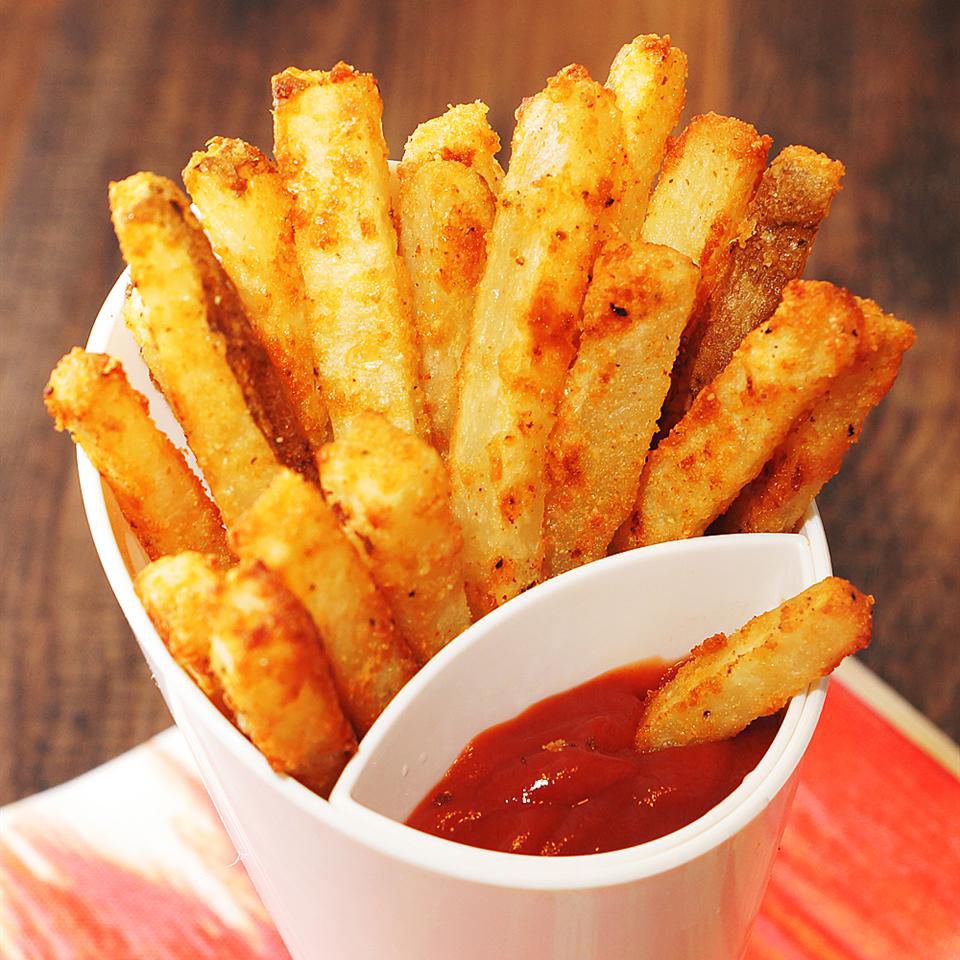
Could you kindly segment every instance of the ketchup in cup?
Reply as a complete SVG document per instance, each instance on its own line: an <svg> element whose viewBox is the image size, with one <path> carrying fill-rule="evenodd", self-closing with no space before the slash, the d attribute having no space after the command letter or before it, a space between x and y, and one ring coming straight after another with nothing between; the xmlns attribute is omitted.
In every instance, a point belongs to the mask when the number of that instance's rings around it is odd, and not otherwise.
<svg viewBox="0 0 960 960"><path fill-rule="evenodd" d="M444 776L417 806L406 822L416 829L468 845L498 851L538 855L580 855L618 850L661 837L695 821L731 793L760 761L779 728L782 713L757 720L733 739L641 754L633 746L646 692L657 685L668 665L658 659L616 669L565 692L539 701L512 719L483 731L466 746Z"/></svg>

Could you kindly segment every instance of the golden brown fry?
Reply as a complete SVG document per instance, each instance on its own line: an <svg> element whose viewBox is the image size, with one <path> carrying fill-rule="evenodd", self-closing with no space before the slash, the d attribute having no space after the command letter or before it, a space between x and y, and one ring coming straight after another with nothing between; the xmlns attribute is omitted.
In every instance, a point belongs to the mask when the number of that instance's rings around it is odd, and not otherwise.
<svg viewBox="0 0 960 960"><path fill-rule="evenodd" d="M167 179L143 172L109 186L114 227L144 308L137 318L144 356L179 422L228 526L253 502L283 464L316 478L316 463L280 379L248 321L236 288L219 264L182 191Z"/></svg>
<svg viewBox="0 0 960 960"><path fill-rule="evenodd" d="M539 580L541 570L545 448L575 348L579 317L588 276L601 241L604 212L614 199L612 191L619 151L619 121L612 93L590 79L584 67L565 68L519 110L512 156L488 247L488 265L478 288L474 320L461 372L461 393L450 452L454 513L463 530L468 599L475 616L484 613Z"/></svg>
<svg viewBox="0 0 960 960"><path fill-rule="evenodd" d="M496 157L500 149L500 139L487 120L488 107L479 100L469 104L450 106L444 114L421 123L408 138L399 170L401 174L411 173L429 160L454 161L472 169L484 179L493 195L499 194L505 174Z"/></svg>
<svg viewBox="0 0 960 960"><path fill-rule="evenodd" d="M231 530L231 544L240 558L258 560L277 574L306 607L323 639L342 703L358 734L364 733L418 667L396 629L389 607L376 587L368 571L317 488L292 471L282 470L264 493Z"/></svg>
<svg viewBox="0 0 960 960"><path fill-rule="evenodd" d="M113 491L120 509L150 559L191 549L214 554L224 563L231 557L219 512L206 495L201 484L180 453L150 419L147 399L130 386L119 360L75 348L56 365L44 393L45 402L58 430L68 430Z"/></svg>
<svg viewBox="0 0 960 960"><path fill-rule="evenodd" d="M776 157L765 172L740 228L737 241L731 245L730 261L706 308L686 353L685 369L674 373L677 395L669 405L680 415L686 410L695 395L725 367L745 335L772 316L787 282L801 275L822 221L827 215L845 169L842 164L803 146L788 146Z"/></svg>
<svg viewBox="0 0 960 960"><path fill-rule="evenodd" d="M312 336L314 356L335 434L351 417L364 410L378 411L404 430L426 433L421 406L416 346L404 264L398 253L396 232L392 221L387 152L381 128L382 105L375 78L340 62L329 72L288 69L273 78L275 151L281 176L294 197L295 241L307 296L307 320Z"/></svg>
<svg viewBox="0 0 960 960"><path fill-rule="evenodd" d="M870 644L872 597L864 595L845 580L831 576L767 613L758 616L728 637L721 633L705 641L676 666L664 682L647 696L645 713L637 732L637 750L648 752L696 743L724 740L736 735L755 719L777 712L793 697L830 672L846 657Z"/></svg>
<svg viewBox="0 0 960 960"><path fill-rule="evenodd" d="M471 624L463 585L462 536L451 512L449 478L437 452L423 440L396 428L378 414L359 415L335 442L324 447L321 456L321 479L326 498L391 607L400 631L422 664Z"/></svg>
<svg viewBox="0 0 960 960"><path fill-rule="evenodd" d="M669 135L676 125L683 109L686 91L687 59L684 52L672 46L670 36L640 35L621 48L611 65L607 86L613 90L623 120L624 142L628 163L625 173L623 195L617 219L619 229L626 238L635 239L641 236L651 189L664 156Z"/></svg>
<svg viewBox="0 0 960 960"><path fill-rule="evenodd" d="M304 313L303 282L293 240L291 197L284 188L274 163L257 148L239 140L216 137L208 142L204 151L194 153L183 173L184 182L202 216L204 229L230 278L236 286L251 323L282 378L315 455L329 438L329 419L314 369L311 344Z"/></svg>
<svg viewBox="0 0 960 960"><path fill-rule="evenodd" d="M209 625L211 667L220 683L226 703L233 712L237 726L253 742L276 771L287 774L321 795L327 795L347 760L356 750L356 738L340 707L323 644L307 611L276 575L256 561L244 561L225 575Z"/></svg>
<svg viewBox="0 0 960 960"><path fill-rule="evenodd" d="M570 372L547 454L547 493L544 522L546 551L545 574L549 577L603 556L612 536L631 510L650 441L655 429L681 335L693 305L699 273L689 259L671 248L634 241L608 244L598 258L584 305L583 329L576 361Z"/></svg>
<svg viewBox="0 0 960 960"><path fill-rule="evenodd" d="M160 558L142 569L134 579L134 587L150 619L174 660L188 673L202 691L225 715L230 716L230 710L225 705L220 684L210 665L210 623L218 602L218 594L223 578L221 567L213 557L191 551Z"/></svg>
<svg viewBox="0 0 960 960"><path fill-rule="evenodd" d="M725 370L697 396L690 410L650 456L641 479L634 513L618 532L613 545L619 550L698 535L730 504L742 488L758 474L799 415L827 390L829 381L854 362L863 330L863 315L850 293L828 283L796 280L787 284L781 305L767 323L748 334Z"/></svg>
<svg viewBox="0 0 960 960"><path fill-rule="evenodd" d="M848 449L857 442L866 416L884 397L896 378L903 355L916 339L912 326L882 312L874 302L857 298L865 318L865 333L860 355L853 366L839 374L826 393L815 401L813 407L799 418L758 477L744 489L715 527L720 532L790 532L798 526L807 508L826 482L836 474Z"/></svg>
<svg viewBox="0 0 960 960"><path fill-rule="evenodd" d="M449 445L458 393L458 375L473 314L477 285L486 264L488 236L496 213L496 201L482 176L454 160L428 160L411 171L399 166L400 182L398 205L400 248L412 281L414 315L420 351L420 377L434 444L445 455Z"/></svg>

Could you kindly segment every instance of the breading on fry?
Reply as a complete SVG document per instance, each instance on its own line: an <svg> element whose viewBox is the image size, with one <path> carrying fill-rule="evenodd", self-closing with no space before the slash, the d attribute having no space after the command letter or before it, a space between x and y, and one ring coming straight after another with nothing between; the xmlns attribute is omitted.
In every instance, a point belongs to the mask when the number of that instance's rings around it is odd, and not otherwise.
<svg viewBox="0 0 960 960"><path fill-rule="evenodd" d="M545 574L549 577L603 556L612 536L631 510L649 445L655 429L681 335L693 304L699 272L689 259L670 248L636 241L607 244L598 258L584 304L583 328L576 360L571 369L547 452L547 492L545 510Z"/></svg>
<svg viewBox="0 0 960 960"><path fill-rule="evenodd" d="M703 642L673 669L663 683L647 696L644 715L637 731L636 746L642 752L731 738L760 716L770 715L783 707L787 701L833 670L845 657L867 646L871 640L873 598L863 594L845 580L831 576L770 611L758 616L728 637L721 633Z"/></svg>
<svg viewBox="0 0 960 960"><path fill-rule="evenodd" d="M292 237L292 199L283 186L274 163L257 148L241 140L216 137L208 142L204 151L195 152L183 173L184 182L203 220L203 227L226 271L235 284L251 322L282 379L315 455L329 438L329 419L314 369L312 348L304 314L303 282Z"/></svg>
<svg viewBox="0 0 960 960"><path fill-rule="evenodd" d="M613 545L619 550L699 535L728 507L742 488L758 474L800 414L825 392L831 380L855 362L864 324L862 312L850 293L828 283L794 280L786 286L781 304L768 322L748 334L723 372L697 396L687 414L651 454L642 474L634 513L618 532Z"/></svg>
<svg viewBox="0 0 960 960"><path fill-rule="evenodd" d="M413 307L420 354L420 379L434 444L444 455L448 451L458 393L458 376L473 314L477 286L486 264L488 239L496 211L496 201L485 180L476 170L456 160L434 159L409 165L406 159L398 167L400 181L398 207L400 249L412 282Z"/></svg>
<svg viewBox="0 0 960 960"><path fill-rule="evenodd" d="M896 378L903 355L916 339L912 326L882 312L875 302L856 298L866 321L860 356L852 366L838 375L829 388L796 422L757 478L744 488L731 506L713 528L719 532L790 532L798 526L807 508L826 482L836 474L848 449L858 441L863 424L870 410L883 399Z"/></svg>
<svg viewBox="0 0 960 960"><path fill-rule="evenodd" d="M221 686L210 664L210 624L218 603L218 594L223 578L222 568L213 557L192 551L188 551L155 560L140 571L134 579L135 590L157 632L173 658L187 673L207 697L229 718L231 712L224 703Z"/></svg>
<svg viewBox="0 0 960 960"><path fill-rule="evenodd" d="M228 526L258 497L283 464L317 479L316 462L281 380L249 322L237 290L217 260L184 195L170 180L149 173L139 173L109 187L113 224L143 306L136 318L146 361L175 414Z"/></svg>
<svg viewBox="0 0 960 960"><path fill-rule="evenodd" d="M279 171L287 189L293 194L295 242L307 297L307 318L316 362L334 433L359 411L377 411L405 430L424 433L414 329L407 293L409 287L391 215L391 195L386 146L381 129L382 105L375 78L340 62L329 72L288 69L273 78L275 149Z"/></svg>
<svg viewBox="0 0 960 960"><path fill-rule="evenodd" d="M210 664L239 729L252 741L276 771L289 775L322 796L326 797L350 756L356 751L356 738L341 709L322 641L307 611L276 575L257 561L243 561L225 575L209 625Z"/></svg>
<svg viewBox="0 0 960 960"><path fill-rule="evenodd" d="M308 610L322 637L342 703L358 734L363 734L417 668L416 662L397 630L388 604L377 588L369 572L317 488L292 471L282 470L248 512L231 529L231 544L238 557L258 560L277 574Z"/></svg>
<svg viewBox="0 0 960 960"><path fill-rule="evenodd" d="M483 614L541 578L545 450L575 347L587 279L603 235L605 210L614 202L613 185L620 154L619 118L612 93L591 79L583 67L567 67L519 109L510 167L504 182L489 243L487 266L478 288L474 319L461 371L461 391L449 456L455 515L463 530L468 599L474 616Z"/></svg>
<svg viewBox="0 0 960 960"><path fill-rule="evenodd" d="M687 59L683 51L671 45L670 36L640 35L621 48L612 63L606 86L613 90L622 117L624 142L628 163L624 178L623 195L617 220L620 231L627 239L635 239L641 236L651 190L664 156L669 135L676 125L683 109L686 91Z"/></svg>
<svg viewBox="0 0 960 960"><path fill-rule="evenodd" d="M223 562L228 562L230 554L220 515L180 453L151 420L146 398L130 386L119 360L75 348L57 363L44 393L44 401L59 430L68 430L112 490L123 514L150 560L189 549L216 555Z"/></svg>
<svg viewBox="0 0 960 960"><path fill-rule="evenodd" d="M355 418L334 442L324 447L321 456L321 482L326 498L391 607L399 629L420 662L424 663L471 624L464 588L461 533L451 513L449 477L437 452L423 440L401 430L377 414L365 414Z"/></svg>

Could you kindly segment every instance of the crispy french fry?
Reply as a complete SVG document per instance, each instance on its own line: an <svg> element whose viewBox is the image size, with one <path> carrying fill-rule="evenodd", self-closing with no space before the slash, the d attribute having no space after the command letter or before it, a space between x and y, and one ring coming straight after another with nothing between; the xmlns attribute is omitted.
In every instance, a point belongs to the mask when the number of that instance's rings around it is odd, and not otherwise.
<svg viewBox="0 0 960 960"><path fill-rule="evenodd" d="M821 223L828 213L844 172L842 164L803 146L788 146L776 157L765 172L730 250L730 261L708 304L685 354L685 363L674 375L675 396L668 405L679 417L688 408L694 396L724 368L747 333L767 320L775 310L787 281L801 276Z"/></svg>
<svg viewBox="0 0 960 960"><path fill-rule="evenodd" d="M619 156L619 121L612 93L593 81L582 67L566 67L519 110L512 155L488 248L488 263L477 292L474 320L461 372L461 391L450 452L454 513L463 531L468 600L475 615L483 614L538 580L541 573L545 450L575 346L586 283L602 237L603 213L614 199L612 189Z"/></svg>
<svg viewBox="0 0 960 960"><path fill-rule="evenodd" d="M231 544L240 558L258 560L278 574L309 612L324 642L342 703L358 734L363 734L416 669L416 662L397 631L387 603L376 587L368 571L317 488L292 471L283 469L249 511L231 529Z"/></svg>
<svg viewBox="0 0 960 960"><path fill-rule="evenodd" d="M142 337L143 354L175 414L227 524L232 523L259 495L283 464L317 478L314 457L277 372L250 325L235 286L220 266L184 195L171 181L146 172L109 185L114 227L144 309L133 316Z"/></svg>
<svg viewBox="0 0 960 960"><path fill-rule="evenodd" d="M863 329L863 314L850 294L828 283L796 280L787 284L780 306L767 323L748 334L723 372L696 397L689 411L649 457L642 475L634 513L618 532L613 546L623 549L700 535L730 504L742 488L758 474L799 415L827 390L830 380L854 363Z"/></svg>
<svg viewBox="0 0 960 960"><path fill-rule="evenodd" d="M826 482L836 474L847 451L857 441L868 412L883 399L896 378L903 355L916 339L912 326L882 312L874 302L857 298L865 318L865 333L860 355L853 366L839 374L826 393L815 401L811 409L799 418L758 477L743 490L715 527L719 532L789 532L797 527L809 505Z"/></svg>
<svg viewBox="0 0 960 960"><path fill-rule="evenodd" d="M239 729L258 747L273 768L296 779L320 795L327 795L350 756L356 751L356 738L342 711L322 643L308 612L277 576L257 561L244 561L225 575L209 625L210 663Z"/></svg>
<svg viewBox="0 0 960 960"><path fill-rule="evenodd" d="M621 48L612 63L606 86L613 90L623 120L624 142L628 163L624 178L623 196L617 221L621 233L629 240L641 237L651 189L664 156L669 135L676 125L683 109L686 91L687 59L683 51L672 46L670 36L640 35Z"/></svg>
<svg viewBox="0 0 960 960"><path fill-rule="evenodd" d="M365 410L377 411L407 431L426 433L421 406L416 345L410 306L406 297L409 285L392 221L387 152L381 128L382 105L375 78L340 62L329 72L288 69L273 78L275 149L280 174L294 198L295 243L307 295L307 320L312 336L314 356L335 434L353 416Z"/></svg>
<svg viewBox="0 0 960 960"><path fill-rule="evenodd" d="M486 263L488 235L494 220L496 202L482 175L456 161L439 159L423 162L410 172L401 164L398 208L400 248L412 281L414 316L420 350L420 376L426 412L431 423L433 441L442 454L448 451L458 393L458 374L468 336L476 295L476 288Z"/></svg>
<svg viewBox="0 0 960 960"><path fill-rule="evenodd" d="M505 173L496 158L500 148L500 139L487 120L488 106L480 101L448 107L444 114L421 123L408 138L399 170L401 176L411 173L429 160L455 161L473 170L483 178L493 195L499 195Z"/></svg>
<svg viewBox="0 0 960 960"><path fill-rule="evenodd" d="M647 696L645 712L637 732L636 747L643 752L732 738L756 718L769 715L782 708L790 699L833 670L845 657L870 644L872 597L863 594L845 580L831 576L750 622L728 637L721 633L703 642L671 672L665 681Z"/></svg>
<svg viewBox="0 0 960 960"><path fill-rule="evenodd" d="M681 335L693 305L699 272L689 259L670 248L636 241L607 244L598 258L584 304L583 329L576 361L571 369L547 453L547 492L544 523L546 552L545 573L549 577L603 556L612 536L631 510L649 445L655 429Z"/></svg>
<svg viewBox="0 0 960 960"><path fill-rule="evenodd" d="M224 701L220 684L210 665L210 623L218 602L218 593L224 576L214 557L191 551L156 559L140 571L134 581L135 590L153 624L174 660L188 673L207 697L227 716L231 715Z"/></svg>
<svg viewBox="0 0 960 960"><path fill-rule="evenodd" d="M304 313L303 283L292 235L292 198L284 188L274 163L257 148L239 140L216 137L208 142L204 151L195 152L183 173L184 182L203 219L203 227L223 265L236 286L250 320L282 379L315 455L329 438L329 419L314 369L311 344Z"/></svg>
<svg viewBox="0 0 960 960"><path fill-rule="evenodd" d="M45 402L58 430L68 430L110 487L123 514L150 559L191 549L213 554L222 562L229 562L230 554L220 515L180 453L150 419L147 399L130 386L119 360L75 348L56 365L44 393Z"/></svg>
<svg viewBox="0 0 960 960"><path fill-rule="evenodd" d="M427 442L403 431L376 414L359 415L335 442L324 447L321 456L321 480L326 499L391 607L399 629L422 664L471 624L463 585L462 536L451 512L449 480L439 455Z"/></svg>

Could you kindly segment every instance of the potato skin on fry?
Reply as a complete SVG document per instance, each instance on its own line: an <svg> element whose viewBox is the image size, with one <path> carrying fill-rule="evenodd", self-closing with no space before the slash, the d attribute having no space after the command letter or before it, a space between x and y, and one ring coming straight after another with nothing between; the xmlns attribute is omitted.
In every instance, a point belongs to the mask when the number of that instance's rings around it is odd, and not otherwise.
<svg viewBox="0 0 960 960"><path fill-rule="evenodd" d="M356 751L356 738L342 711L320 637L307 611L276 575L257 561L245 561L229 571L223 579L209 625L211 666L239 729L258 747L273 768L296 779L322 796L326 797L350 756Z"/></svg>
<svg viewBox="0 0 960 960"><path fill-rule="evenodd" d="M913 344L916 334L911 326L882 311L875 302L856 298L866 322L859 356L852 366L838 375L824 395L816 400L811 409L800 416L757 478L744 488L729 509L713 527L718 532L790 532L799 525L807 508L828 480L836 474L848 449L858 441L866 417L888 392L897 376L903 355Z"/></svg>
<svg viewBox="0 0 960 960"><path fill-rule="evenodd" d="M370 573L341 528L318 488L290 470L282 470L249 511L230 530L230 543L240 558L258 560L276 573L307 608L324 642L342 704L359 735L365 732L396 693L417 670L416 662L397 630L390 609L371 578Z"/></svg>
<svg viewBox="0 0 960 960"><path fill-rule="evenodd" d="M180 423L205 478L228 525L249 506L283 464L316 479L317 472L313 454L278 375L249 322L237 290L217 260L184 195L170 180L143 172L109 186L114 228L144 306L138 320L144 356Z"/></svg>
<svg viewBox="0 0 960 960"><path fill-rule="evenodd" d="M213 554L226 564L231 557L220 515L180 453L151 420L147 399L131 387L118 359L75 348L54 367L43 397L58 430L68 430L113 491L120 509L150 559L187 550Z"/></svg>
<svg viewBox="0 0 960 960"><path fill-rule="evenodd" d="M845 657L867 646L871 640L873 598L863 594L846 580L831 576L772 610L755 618L728 637L721 633L703 642L675 667L658 688L647 695L645 713L637 732L636 747L642 752L732 738L756 718L777 712L793 697L833 670Z"/></svg>
<svg viewBox="0 0 960 960"><path fill-rule="evenodd" d="M321 479L326 499L392 608L399 630L421 663L425 662L471 624L464 589L461 533L452 515L448 475L437 452L423 440L400 430L375 413L358 416L335 442L324 447L321 456Z"/></svg>
<svg viewBox="0 0 960 960"><path fill-rule="evenodd" d="M613 544L618 550L700 535L729 505L746 484L756 477L799 415L826 390L830 380L854 362L863 332L863 315L850 293L825 282L792 281L785 289L781 305L767 323L748 334L725 370L698 395L687 414L651 454L642 475L634 513L618 532Z"/></svg>
<svg viewBox="0 0 960 960"><path fill-rule="evenodd" d="M603 556L617 528L631 511L647 452L670 380L670 374L681 335L694 302L699 272L689 259L670 248L636 241L607 243L597 260L584 305L583 327L577 357L571 369L547 451L547 490L544 523L546 555L545 574L549 577Z"/></svg>

